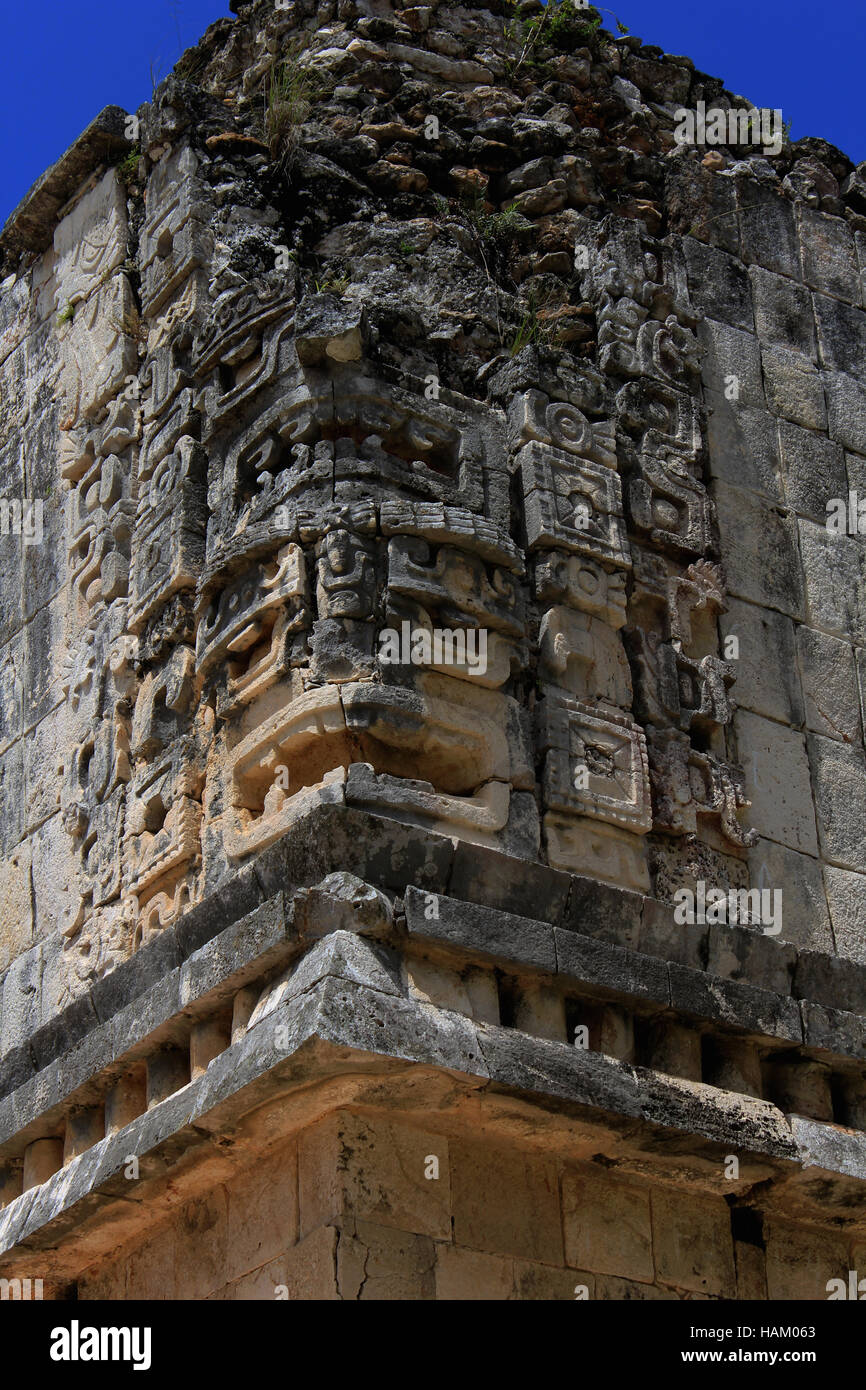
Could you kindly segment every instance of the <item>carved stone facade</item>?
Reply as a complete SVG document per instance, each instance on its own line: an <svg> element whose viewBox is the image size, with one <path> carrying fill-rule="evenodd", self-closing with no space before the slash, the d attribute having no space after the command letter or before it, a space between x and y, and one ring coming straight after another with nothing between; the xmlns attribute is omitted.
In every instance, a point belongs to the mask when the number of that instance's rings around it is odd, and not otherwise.
<svg viewBox="0 0 866 1390"><path fill-rule="evenodd" d="M381 1297L470 1297L471 1271L503 1297L672 1297L826 1297L820 1275L784 1274L801 1228L861 1243L866 1144L863 1014L866 1004L865 540L824 528L825 504L866 480L866 382L847 345L866 325L864 179L836 150L786 145L775 163L675 149L672 105L713 95L713 80L589 29L564 52L543 48L544 82L517 70L499 12L441 4L425 10L301 0L277 10L240 2L140 111L134 151L111 107L49 175L53 213L26 199L1 236L0 387L10 407L0 446L3 488L45 503L42 547L1 536L0 786L3 790L0 956L0 1269L19 1270L36 1193L49 1277L83 1297L155 1297L90 1236L80 1259L57 1170L106 1195L118 1133L129 1136L187 1086L193 1135L219 1101L243 1130L245 1086L275 1109L273 1172L335 1170L340 1137L368 1124L374 1156L324 1212L304 1212L252 1278L233 1242L209 1286L174 1296L353 1296L352 1249L383 1242ZM469 1215L479 1134L462 1097L483 1076L551 1138L502 1237ZM261 119L261 83L280 60L314 71L319 95L284 149ZM784 917L684 920L673 911L684 891L784 890ZM391 1174L385 1148L439 1157L451 1125L450 1200ZM698 1276L655 1231L680 1182L694 1189ZM419 1066L449 1123L431 1135L386 1077ZM770 1184L773 1237L750 1266L720 1193L762 1222L760 1184ZM524 1163L502 1101L486 1099L485 1114L504 1166ZM600 1211L634 1210L634 1243L609 1250ZM303 1119L295 1091L340 1076L332 1100ZM551 1180L561 1204L531 1233L532 1191ZM430 1245L431 1264L384 1247L393 1228ZM821 1166L834 1210L785 1175ZM317 1259L339 1244L337 1291L320 1289ZM249 1178L225 1157L225 1190L242 1206ZM394 1183L380 1225L359 1194ZM608 1179L583 1161L611 1150L625 1175ZM741 1155L744 1175L724 1188L725 1152ZM317 1061L308 1077L295 1054L312 1037ZM129 1271L148 1232L128 1226ZM618 1148L626 1088L634 1139ZM646 1175L668 1162L660 1197ZM574 1148L552 1118L564 1105Z"/></svg>

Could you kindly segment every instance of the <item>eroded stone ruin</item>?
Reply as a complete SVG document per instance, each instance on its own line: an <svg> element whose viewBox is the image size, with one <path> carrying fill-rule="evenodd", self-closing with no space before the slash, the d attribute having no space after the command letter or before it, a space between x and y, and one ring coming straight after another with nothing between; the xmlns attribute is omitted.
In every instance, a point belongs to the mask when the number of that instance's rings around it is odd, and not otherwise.
<svg viewBox="0 0 866 1390"><path fill-rule="evenodd" d="M384 0L237 2L136 114L108 107L30 192L3 230L0 296L1 535L0 1277L43 1280L46 1299L828 1298L829 1281L866 1269L866 753L866 556L856 497L866 498L866 171L821 139L783 140L780 151L678 144L676 109L749 107L686 59L598 28L594 11L450 3L395 9ZM853 525L827 524L835 500Z"/></svg>

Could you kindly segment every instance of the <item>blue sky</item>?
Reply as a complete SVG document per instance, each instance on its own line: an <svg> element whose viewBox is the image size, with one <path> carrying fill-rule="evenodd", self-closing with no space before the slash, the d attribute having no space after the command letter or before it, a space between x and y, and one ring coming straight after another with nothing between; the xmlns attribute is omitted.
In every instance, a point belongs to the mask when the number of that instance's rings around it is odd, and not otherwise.
<svg viewBox="0 0 866 1390"><path fill-rule="evenodd" d="M6 4L3 19L4 42L0 56L0 225L32 184L106 104L116 104L132 111L152 93L151 68L161 78L213 20L229 14L227 0L42 0L38 6ZM613 10L632 32L670 52L689 55L702 70L722 78L728 88L761 106L782 108L783 118L792 122L792 136L821 135L844 150L854 161L866 160L866 117L863 102L864 41L866 26L865 0L840 0L825 10L810 0L758 4L753 0L723 0L705 5L698 0L613 0ZM612 29L615 23L607 11L604 25Z"/></svg>

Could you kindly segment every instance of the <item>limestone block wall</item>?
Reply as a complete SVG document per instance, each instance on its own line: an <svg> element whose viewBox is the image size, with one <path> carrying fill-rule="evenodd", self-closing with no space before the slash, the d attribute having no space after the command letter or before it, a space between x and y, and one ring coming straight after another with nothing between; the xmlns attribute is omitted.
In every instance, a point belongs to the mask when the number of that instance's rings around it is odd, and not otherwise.
<svg viewBox="0 0 866 1390"><path fill-rule="evenodd" d="M750 105L685 59L598 28L598 14L572 10L554 34L541 7L298 0L284 8L238 0L136 114L108 107L27 196L0 235L0 532L0 1188L10 1269L37 1228L58 1287L115 1298L170 1285L179 1297L243 1296L273 1283L345 1297L461 1297L475 1280L507 1297L592 1296L824 1297L825 1279L796 1273L801 1224L837 1263L862 1247L859 1186L866 1174L866 744L866 529L857 500L866 497L866 187L863 170L821 139L707 147L677 141L678 113L701 102L726 112ZM318 1143L336 1195L326 1211L286 1202L262 1260L244 1241L269 1238L269 1223L236 1215L258 1201L255 1175L231 1171L215 1196L192 1185L185 1214L85 1247L65 1220L91 1188L115 1202L124 1143L209 1170L188 1117L211 1132L284 1074L300 1086L309 1046L324 1095L337 1037L358 1066L412 1063L423 1087L444 1067L592 1119L596 1152L617 1153L621 1119L684 1131L706 1163L674 1202L670 1167L642 1177L649 1137L616 1175L524 1153L514 1134L482 1135L466 1122L450 1175L368 1210L356 1200L364 1165L340 1169L339 1127L363 1123L347 1101L324 1102L307 1151L289 1085L273 1190L286 1193ZM509 1212L472 1216L485 1143L517 1174ZM754 1173L728 1204L724 1159L742 1146L773 1159L774 1207ZM691 1274L676 1225L652 1213L677 1207L702 1234ZM373 1126L369 1162L382 1190L397 1183ZM186 1241L199 1250L203 1284L183 1295ZM633 1213L622 1249L604 1235L618 1210ZM833 1190L845 1215L831 1222L818 1194ZM715 891L725 910L682 912ZM341 937L378 943L363 959ZM442 1200L441 1230L422 1215Z"/></svg>
<svg viewBox="0 0 866 1390"><path fill-rule="evenodd" d="M192 1198L140 1243L118 1252L112 1261L84 1273L78 1284L78 1299L455 1300L814 1299L827 1282L863 1265L864 1245L847 1237L780 1220L757 1226L744 1218L734 1225L722 1192L714 1196L610 1175L591 1163L565 1163L553 1154L512 1142L498 1145L480 1132L455 1135L407 1125L384 1113L337 1111L257 1161L254 1171Z"/></svg>

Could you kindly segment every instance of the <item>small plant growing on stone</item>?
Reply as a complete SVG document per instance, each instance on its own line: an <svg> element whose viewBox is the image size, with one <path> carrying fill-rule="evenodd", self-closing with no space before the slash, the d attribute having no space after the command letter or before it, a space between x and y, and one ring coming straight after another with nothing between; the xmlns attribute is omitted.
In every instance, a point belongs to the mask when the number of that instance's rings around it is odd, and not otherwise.
<svg viewBox="0 0 866 1390"><path fill-rule="evenodd" d="M56 321L58 329L59 328L72 321L74 317L74 305L68 301L58 315Z"/></svg>
<svg viewBox="0 0 866 1390"><path fill-rule="evenodd" d="M483 202L480 195L476 195L474 201L466 204L464 209L467 221L479 239L493 249L505 249L531 228L532 224L518 212L514 203L496 213L488 213L483 210Z"/></svg>
<svg viewBox="0 0 866 1390"><path fill-rule="evenodd" d="M582 6L574 0L548 0L542 15L523 20L513 17L504 26L504 37L515 44L518 53L506 61L509 78L514 79L525 67L538 66L540 62L539 51L546 48L561 52L569 52L590 42L602 24L601 14L594 6ZM617 22L621 33L625 28Z"/></svg>
<svg viewBox="0 0 866 1390"><path fill-rule="evenodd" d="M152 91L152 99L155 100L158 87L160 86L162 80L159 69L160 58L155 60L151 60L149 69Z"/></svg>
<svg viewBox="0 0 866 1390"><path fill-rule="evenodd" d="M142 320L137 309L134 305L130 311L124 313L121 319L113 316L112 321L115 328L122 334L133 339L138 343L146 345L149 337L149 328Z"/></svg>
<svg viewBox="0 0 866 1390"><path fill-rule="evenodd" d="M140 148L135 147L117 164L116 169L119 178L126 185L132 183L136 177L141 156Z"/></svg>
<svg viewBox="0 0 866 1390"><path fill-rule="evenodd" d="M321 281L314 281L316 292L320 294L330 293L338 297L342 297L348 288L350 283L349 277L345 275L337 275L335 276L327 276Z"/></svg>
<svg viewBox="0 0 866 1390"><path fill-rule="evenodd" d="M544 330L539 321L537 307L533 296L530 296L528 304L520 324L510 343L509 350L510 356L514 357L526 346L540 346L544 344L546 337Z"/></svg>
<svg viewBox="0 0 866 1390"><path fill-rule="evenodd" d="M557 322L557 309L561 308L563 301L561 295L553 285L530 288L522 311L522 318L509 346L510 355L514 356L526 346L543 347L554 349L562 347L561 330Z"/></svg>
<svg viewBox="0 0 866 1390"><path fill-rule="evenodd" d="M178 61L174 69L176 76L185 80L192 81L203 72L207 61L204 55L196 48L186 50Z"/></svg>
<svg viewBox="0 0 866 1390"><path fill-rule="evenodd" d="M322 79L299 63L299 51L295 51L281 62L273 64L265 80L264 134L272 159L286 166L290 163L296 147L298 129L308 117L313 100L323 92Z"/></svg>

